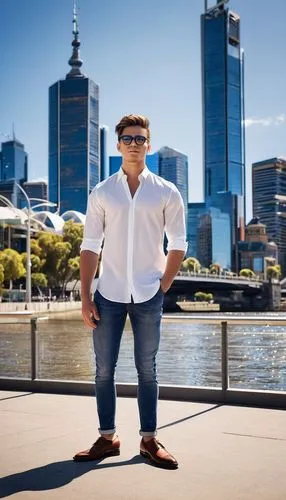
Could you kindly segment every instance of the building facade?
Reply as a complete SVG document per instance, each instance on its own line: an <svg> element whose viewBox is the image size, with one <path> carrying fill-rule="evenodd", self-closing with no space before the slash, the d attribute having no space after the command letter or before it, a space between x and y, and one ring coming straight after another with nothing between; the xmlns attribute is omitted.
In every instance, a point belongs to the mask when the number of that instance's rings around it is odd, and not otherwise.
<svg viewBox="0 0 286 500"><path fill-rule="evenodd" d="M206 210L206 206L204 202L199 202L195 203L188 203L187 233L188 248L187 251L187 257L194 257L199 259L198 244L198 231L200 224L200 217L205 214Z"/></svg>
<svg viewBox="0 0 286 500"><path fill-rule="evenodd" d="M202 76L203 134L204 172L204 184L205 200L208 207L221 209L217 206L226 204L224 195L219 203L218 197L224 193L234 197L229 206L236 206L237 216L233 217L231 213L226 214L225 209L223 211L235 225L228 233L232 236L229 241L225 241L225 254L220 263L223 267L229 260L229 255L232 255L230 266L233 270L237 270L237 246L239 239L244 233L245 209L245 173L244 122L244 61L240 43L240 17L224 6L225 2L221 1L211 8L206 7L205 12L201 17ZM212 224L212 231L219 231L212 235L212 242L220 241L220 232L219 225ZM217 260L216 255L211 255L212 263Z"/></svg>
<svg viewBox="0 0 286 500"><path fill-rule="evenodd" d="M108 127L104 126L100 126L100 181L101 181L105 179L110 175L109 170L109 163L107 153L107 143L108 131Z"/></svg>
<svg viewBox="0 0 286 500"><path fill-rule="evenodd" d="M69 62L71 69L64 80L57 81L49 89L49 200L58 204L61 213L70 210L76 210L85 214L89 193L100 180L99 147L99 86L81 72L82 61L79 57L79 48L80 44L76 13L74 11L73 28L74 38L72 42L73 52Z"/></svg>
<svg viewBox="0 0 286 500"><path fill-rule="evenodd" d="M1 146L0 161L1 168L0 173L0 181L5 182L13 179L20 183L27 181L28 169L28 156L24 149L24 146L21 142L14 138L13 140L4 142Z"/></svg>
<svg viewBox="0 0 286 500"><path fill-rule="evenodd" d="M185 217L187 222L188 214L188 157L184 154L176 150L166 146L161 148L158 152L159 162L159 175L165 179L175 184L179 191L182 196L184 204L185 210Z"/></svg>
<svg viewBox="0 0 286 500"><path fill-rule="evenodd" d="M30 199L31 207L33 207L38 204L41 203L39 200L48 200L48 186L46 181L28 181L23 184L23 187L27 195ZM45 210L48 208L44 206L42 207L37 208L37 210ZM38 200L34 200L33 198L37 198Z"/></svg>
<svg viewBox="0 0 286 500"><path fill-rule="evenodd" d="M278 247L278 260L282 270L282 275L285 276L286 272L286 159L282 158L273 158L252 164L253 215L259 218L262 223L266 225L266 229L268 238L276 243Z"/></svg>
<svg viewBox="0 0 286 500"><path fill-rule="evenodd" d="M254 217L248 224L245 231L245 240L238 243L239 251L240 269L246 268L252 270L261 278L267 279L267 268L271 265L276 265L278 261L278 248L275 242L269 242L266 230L266 225L261 223L258 217Z"/></svg>
<svg viewBox="0 0 286 500"><path fill-rule="evenodd" d="M21 185L27 180L28 172L28 156L24 149L24 145L14 137L13 140L7 141L1 144L0 163L0 194L8 199L18 208L22 207L21 201L22 197L21 192L17 187L17 183Z"/></svg>

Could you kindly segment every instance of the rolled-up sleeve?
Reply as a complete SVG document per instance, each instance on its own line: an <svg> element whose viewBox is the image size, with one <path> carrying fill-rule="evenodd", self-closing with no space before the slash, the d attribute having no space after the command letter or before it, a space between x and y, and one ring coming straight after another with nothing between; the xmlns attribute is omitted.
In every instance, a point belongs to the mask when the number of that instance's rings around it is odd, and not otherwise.
<svg viewBox="0 0 286 500"><path fill-rule="evenodd" d="M185 214L183 200L177 188L173 186L168 200L166 204L164 213L165 215L165 231L167 238L168 242L167 247L167 251L174 250L180 250L186 252L187 250L186 233Z"/></svg>
<svg viewBox="0 0 286 500"><path fill-rule="evenodd" d="M88 250L93 252L99 254L102 246L102 242L104 237L104 219L105 221L104 209L100 200L98 189L94 189L89 196L85 223L84 230L83 240L80 249L81 251Z"/></svg>

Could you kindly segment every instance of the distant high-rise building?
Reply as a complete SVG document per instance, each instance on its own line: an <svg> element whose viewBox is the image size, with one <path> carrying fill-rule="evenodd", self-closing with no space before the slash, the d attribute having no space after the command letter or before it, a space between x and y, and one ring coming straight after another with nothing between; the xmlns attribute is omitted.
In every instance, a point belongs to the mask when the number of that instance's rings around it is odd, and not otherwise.
<svg viewBox="0 0 286 500"><path fill-rule="evenodd" d="M245 215L245 173L244 122L244 64L243 53L240 46L240 17L225 7L227 0L223 1L218 0L215 6L208 8L207 1L204 13L201 18L202 70L203 131L204 171L204 181L205 201L209 207L214 207L212 200L215 195L217 206L219 196L224 193L230 193L234 198L232 203L228 203L228 207L236 206L237 217L232 217L232 213L228 213L228 220L232 220L234 225L228 234L232 236L229 241L225 241L225 254L220 263L222 265L229 261L229 256L232 255L230 265L233 270L237 270L238 260L237 244L239 239L243 239ZM212 230L218 233L212 235L212 242L219 241L220 237L220 226L212 223ZM215 254L210 258L215 262ZM226 203L223 197L221 204ZM222 256L223 252L216 253ZM224 209L223 214L227 215Z"/></svg>
<svg viewBox="0 0 286 500"><path fill-rule="evenodd" d="M253 201L253 215L259 218L266 227L268 238L276 243L278 247L279 264L281 265L283 275L286 275L286 159L282 158L273 158L252 164L252 179Z"/></svg>
<svg viewBox="0 0 286 500"><path fill-rule="evenodd" d="M275 242L269 242L266 232L266 225L261 223L258 217L254 217L248 224L245 229L245 240L238 243L239 253L240 269L246 268L251 269L260 277L267 279L267 267L276 264L278 259L278 248Z"/></svg>
<svg viewBox="0 0 286 500"><path fill-rule="evenodd" d="M233 267L238 268L238 258L237 249L234 243L237 238L235 230L237 215L237 197L228 192L215 195L211 198L207 198L206 205L206 210L199 218L197 242L197 256L201 264L208 267L213 263L219 263L223 268L230 269Z"/></svg>
<svg viewBox="0 0 286 500"><path fill-rule="evenodd" d="M224 191L228 191L238 195L244 196L245 178L244 154L243 95L244 88L243 81L243 58L240 46L240 17L226 8L221 1L219 5L207 10L201 17L202 63L203 128L203 139L205 170L205 197Z"/></svg>
<svg viewBox="0 0 286 500"><path fill-rule="evenodd" d="M19 141L15 138L12 140L2 143L0 156L1 174L0 181L5 182L11 180L15 180L19 183L25 182L27 180L28 168L28 156L24 149L24 145Z"/></svg>
<svg viewBox="0 0 286 500"><path fill-rule="evenodd" d="M42 202L35 200L34 200L30 198L36 198L39 200L47 200L47 182L45 181L30 181L25 183L24 182L23 187L26 192L27 196L31 199L30 201L32 207ZM45 206L37 208L37 210L47 210L47 206Z"/></svg>
<svg viewBox="0 0 286 500"><path fill-rule="evenodd" d="M100 126L100 181L104 180L105 179L109 176L109 165L107 153L107 145L108 127L104 126Z"/></svg>
<svg viewBox="0 0 286 500"><path fill-rule="evenodd" d="M200 225L200 216L204 214L206 210L206 205L202 202L195 203L188 203L188 207L187 230L187 238L188 244L187 257L191 256L194 257L199 258L198 251L198 229Z"/></svg>
<svg viewBox="0 0 286 500"><path fill-rule="evenodd" d="M163 147L158 151L159 159L159 175L165 179L174 183L180 192L182 196L185 208L185 216L187 222L188 206L188 157L184 154L176 150L169 147Z"/></svg>
<svg viewBox="0 0 286 500"><path fill-rule="evenodd" d="M17 183L22 185L27 180L28 172L28 156L24 149L24 145L16 139L14 134L13 139L2 143L0 155L0 194L10 200L17 208L21 208L21 197L22 199L21 191L17 187Z"/></svg>
<svg viewBox="0 0 286 500"><path fill-rule="evenodd" d="M73 52L69 62L71 69L64 80L57 81L49 89L49 200L58 204L62 213L68 210L75 210L85 213L89 193L99 181L100 177L99 152L99 86L81 72L82 61L79 56L80 43L76 11L74 7L73 24L73 32L74 38L72 42Z"/></svg>

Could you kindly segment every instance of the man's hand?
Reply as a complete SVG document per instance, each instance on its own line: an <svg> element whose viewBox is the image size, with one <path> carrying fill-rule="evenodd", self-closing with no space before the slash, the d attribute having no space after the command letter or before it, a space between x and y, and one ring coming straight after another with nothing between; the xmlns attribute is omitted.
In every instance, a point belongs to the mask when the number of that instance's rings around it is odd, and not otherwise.
<svg viewBox="0 0 286 500"><path fill-rule="evenodd" d="M97 308L95 304L90 298L85 298L87 299L82 299L82 314L83 320L86 326L93 329L97 326L95 320L94 322L93 318L99 322L100 318Z"/></svg>

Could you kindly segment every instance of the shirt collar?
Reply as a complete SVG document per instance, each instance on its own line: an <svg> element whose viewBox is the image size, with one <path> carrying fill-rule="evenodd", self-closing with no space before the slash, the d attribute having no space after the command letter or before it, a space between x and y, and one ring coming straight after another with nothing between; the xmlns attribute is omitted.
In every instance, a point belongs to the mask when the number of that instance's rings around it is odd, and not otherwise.
<svg viewBox="0 0 286 500"><path fill-rule="evenodd" d="M138 177L140 181L142 178L146 179L150 173L150 171L146 165L145 167ZM117 180L118 182L126 175L123 170L121 166L117 174Z"/></svg>

